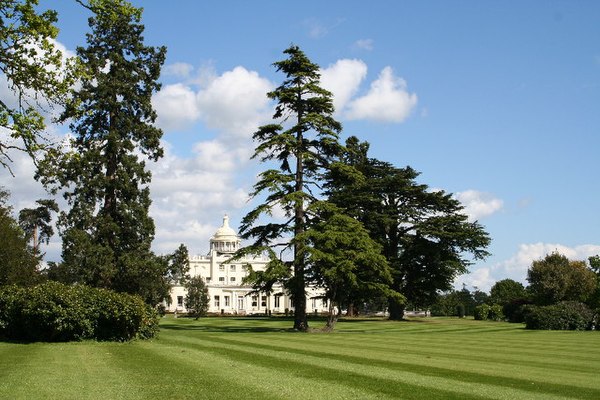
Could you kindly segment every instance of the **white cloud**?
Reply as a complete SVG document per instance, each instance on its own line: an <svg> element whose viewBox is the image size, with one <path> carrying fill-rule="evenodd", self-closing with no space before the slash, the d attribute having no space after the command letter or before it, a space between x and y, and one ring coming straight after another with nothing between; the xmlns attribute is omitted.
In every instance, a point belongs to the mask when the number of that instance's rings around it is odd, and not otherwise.
<svg viewBox="0 0 600 400"><path fill-rule="evenodd" d="M196 95L191 88L180 83L167 85L162 88L161 91L155 94L152 99L153 106L157 111L158 117L157 124L162 128L166 130L183 129L188 127L199 119L200 112L196 103Z"/></svg>
<svg viewBox="0 0 600 400"><path fill-rule="evenodd" d="M342 59L320 71L321 75L321 83L323 87L333 93L333 103L336 111L339 115L350 100L357 92L361 83L367 75L367 66L362 60L352 59Z"/></svg>
<svg viewBox="0 0 600 400"><path fill-rule="evenodd" d="M361 49L369 51L373 50L373 43L374 43L372 39L358 39L354 44L355 47Z"/></svg>
<svg viewBox="0 0 600 400"><path fill-rule="evenodd" d="M188 78L191 74L195 68L191 64L180 62L167 65L163 68L163 72L165 75L169 75L184 78Z"/></svg>
<svg viewBox="0 0 600 400"><path fill-rule="evenodd" d="M190 85L182 83L167 85L153 97L153 105L157 111L158 117L158 125L165 130L188 128L193 124L201 120L210 128L231 136L248 138L262 122L269 118L271 114L270 102L266 95L274 86L266 79L260 77L255 71L249 71L242 67L237 67L218 76L203 74L198 78L205 86L195 91Z"/></svg>
<svg viewBox="0 0 600 400"><path fill-rule="evenodd" d="M600 254L600 245L588 244L580 245L572 247L560 244L556 244L537 242L539 243L523 244L519 245L517 253L505 260L489 266L485 266L473 269L471 273L464 275L458 278L455 283L455 287L459 287L464 283L471 287L476 286L481 290L488 291L494 283L500 280L508 278L521 282L526 285L527 270L531 265L533 261L541 259L553 252L557 252L572 260L582 260L587 261L588 257L595 255Z"/></svg>
<svg viewBox="0 0 600 400"><path fill-rule="evenodd" d="M392 68L388 66L382 70L377 80L372 83L367 94L352 101L349 105L346 117L350 119L368 119L383 122L402 122L408 117L417 103L417 94L407 92L407 85L405 80L394 76Z"/></svg>
<svg viewBox="0 0 600 400"><path fill-rule="evenodd" d="M197 94L198 107L201 113L201 117L208 127L220 130L225 133L238 137L250 137L259 125L271 116L270 102L266 95L274 86L266 79L259 76L257 72L249 71L243 67L238 66L231 71L226 72L214 80L203 90Z"/></svg>
<svg viewBox="0 0 600 400"><path fill-rule="evenodd" d="M474 190L468 190L463 192L454 193L455 198L463 204L465 208L464 212L468 215L470 220L473 221L489 216L499 211L503 208L503 200L494 197L490 194L481 192Z"/></svg>

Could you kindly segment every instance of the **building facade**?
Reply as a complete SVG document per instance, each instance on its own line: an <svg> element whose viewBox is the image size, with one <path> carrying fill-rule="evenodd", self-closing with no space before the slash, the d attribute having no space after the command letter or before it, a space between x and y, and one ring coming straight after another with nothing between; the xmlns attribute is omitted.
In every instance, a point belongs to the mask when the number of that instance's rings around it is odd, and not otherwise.
<svg viewBox="0 0 600 400"><path fill-rule="evenodd" d="M203 278L206 284L210 301L209 313L235 314L282 313L293 310L293 305L290 299L281 286L275 286L272 294L262 293L258 294L252 293L252 288L242 282L248 273L247 265L251 265L253 270L258 271L264 270L268 261L267 257L247 257L233 261L229 261L233 254L240 248L241 240L235 231L229 225L229 219L226 214L223 219L223 224L210 239L210 249L207 255L191 256L189 260L190 266L190 276L199 276ZM185 303L186 292L184 286L174 286L171 291L171 302L166 307L169 312L186 312ZM328 311L326 302L320 297L323 292L312 288L307 288L307 312L324 312Z"/></svg>

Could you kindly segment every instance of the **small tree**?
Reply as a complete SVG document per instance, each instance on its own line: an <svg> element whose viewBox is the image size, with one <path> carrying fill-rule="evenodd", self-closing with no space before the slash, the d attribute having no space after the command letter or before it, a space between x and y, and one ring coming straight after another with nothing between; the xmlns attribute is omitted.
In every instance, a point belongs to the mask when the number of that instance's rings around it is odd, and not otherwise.
<svg viewBox="0 0 600 400"><path fill-rule="evenodd" d="M593 294L597 286L596 274L587 267L583 261L570 261L567 257L555 252L540 260L534 261L528 271L529 290L533 297L535 304L544 305L554 304L561 301L571 301L584 302Z"/></svg>
<svg viewBox="0 0 600 400"><path fill-rule="evenodd" d="M319 202L306 211L316 220L304 234L307 243L308 263L311 267L311 274L308 278L318 286L324 288L329 302L329 317L325 328L326 332L333 330L341 308L348 300L365 302L369 299L383 296L387 298L394 297L397 302L404 302L404 297L390 288L392 281L391 271L386 259L382 254L381 246L371 238L360 222L351 217L344 214L331 203Z"/></svg>
<svg viewBox="0 0 600 400"><path fill-rule="evenodd" d="M38 207L30 209L26 208L19 212L19 224L24 231L27 238L32 240L33 244L33 248L36 253L39 249L39 243L44 241L47 245L54 232L54 230L50 223L52 219L52 212L58 212L58 204L53 200L47 200L41 199L36 201Z"/></svg>
<svg viewBox="0 0 600 400"><path fill-rule="evenodd" d="M503 306L515 300L522 299L527 297L526 291L523 285L519 282L515 281L511 279L505 279L497 282L493 285L490 291L490 298L489 300L491 304L498 304Z"/></svg>
<svg viewBox="0 0 600 400"><path fill-rule="evenodd" d="M187 293L184 300L186 309L188 310L188 314L195 317L196 321L200 317L206 315L209 305L209 301L208 290L203 279L199 276L196 276L189 279L184 286L187 291Z"/></svg>

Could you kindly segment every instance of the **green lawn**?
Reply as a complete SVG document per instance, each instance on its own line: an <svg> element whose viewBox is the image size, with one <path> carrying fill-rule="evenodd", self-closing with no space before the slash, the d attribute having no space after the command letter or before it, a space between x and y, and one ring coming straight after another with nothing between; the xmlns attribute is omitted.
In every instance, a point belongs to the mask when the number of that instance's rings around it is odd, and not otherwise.
<svg viewBox="0 0 600 400"><path fill-rule="evenodd" d="M600 332L570 332L526 331L521 325L467 320L427 318L404 322L365 320L341 321L333 334L314 333L305 334L288 331L293 322L282 319L237 318L179 319L163 318L160 337L153 341L126 343L47 343L25 344L0 343L0 399L298 399L360 399L379 398L434 399L557 399L561 398L600 399Z"/></svg>

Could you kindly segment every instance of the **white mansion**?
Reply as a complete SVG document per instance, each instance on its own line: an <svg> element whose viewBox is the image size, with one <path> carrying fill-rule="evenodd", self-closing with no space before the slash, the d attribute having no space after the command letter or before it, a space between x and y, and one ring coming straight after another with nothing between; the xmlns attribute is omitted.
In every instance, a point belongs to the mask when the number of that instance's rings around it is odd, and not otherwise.
<svg viewBox="0 0 600 400"><path fill-rule="evenodd" d="M223 224L210 239L210 249L207 255L190 256L190 276L200 276L205 279L210 300L209 313L243 314L264 313L270 312L283 313L287 310L293 310L293 305L288 295L283 292L282 286L275 286L273 292L269 295L264 293L251 295L252 287L243 284L243 280L247 273L247 265L251 265L253 270L257 271L264 270L268 261L266 257L245 258L233 261L229 261L233 253L240 248L241 241L238 235L229 225L229 220L226 214L223 219ZM185 290L183 286L174 286L171 291L171 303L167 305L167 312L185 312ZM323 291L307 288L307 312L324 312L328 311L325 303L321 298L317 298Z"/></svg>

